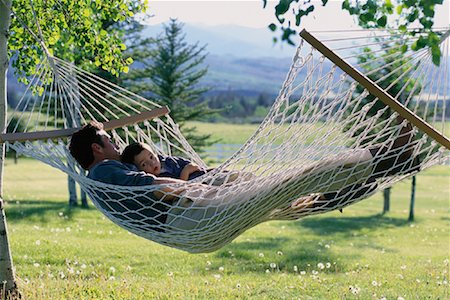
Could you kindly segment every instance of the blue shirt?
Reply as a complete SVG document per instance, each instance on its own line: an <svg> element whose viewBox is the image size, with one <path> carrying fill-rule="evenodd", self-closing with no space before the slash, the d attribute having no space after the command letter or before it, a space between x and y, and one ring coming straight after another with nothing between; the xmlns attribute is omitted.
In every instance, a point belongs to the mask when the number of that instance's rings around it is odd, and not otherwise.
<svg viewBox="0 0 450 300"><path fill-rule="evenodd" d="M106 160L99 163L89 170L88 177L94 180L116 185L129 186L133 186L152 185L156 176L146 173L142 171L138 171L134 165L130 164L125 164L115 160Z"/></svg>
<svg viewBox="0 0 450 300"><path fill-rule="evenodd" d="M191 163L191 161L180 157L172 156L164 156L158 155L161 165L161 169L159 177L167 177L179 179L182 171L185 166ZM200 170L190 174L188 180L191 180L207 173L207 170Z"/></svg>
<svg viewBox="0 0 450 300"><path fill-rule="evenodd" d="M131 221L144 227L149 227L156 231L164 231L160 226L165 224L167 217L167 211L170 209L171 205L155 199L152 191L139 191L139 195L130 191L129 193L99 190L95 192L99 198L98 203L105 210L109 212L115 217L119 219ZM133 164L125 164L115 160L106 160L99 163L89 170L88 177L94 180L115 185L128 186L139 186L152 185L155 179L154 175L139 171Z"/></svg>

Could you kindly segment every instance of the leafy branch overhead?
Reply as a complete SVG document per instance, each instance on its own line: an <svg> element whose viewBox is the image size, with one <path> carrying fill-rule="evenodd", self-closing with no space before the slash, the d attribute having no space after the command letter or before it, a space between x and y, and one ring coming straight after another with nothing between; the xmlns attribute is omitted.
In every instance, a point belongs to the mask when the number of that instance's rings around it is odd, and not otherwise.
<svg viewBox="0 0 450 300"><path fill-rule="evenodd" d="M433 62L438 66L440 62L441 52L439 46L440 40L440 36L431 30L433 29L436 5L442 5L444 0L344 0L342 4L342 9L348 11L350 15L354 16L359 26L366 28L374 28L397 29L413 36L419 33L425 33L411 46L412 50L418 50L428 46L432 52ZM300 26L302 19L314 11L316 4L312 4L310 0L280 0L275 7L275 15L279 24L271 23L268 28L273 31L281 30L281 35L280 40L289 44L294 45L292 38L296 36L298 32L296 28ZM327 0L320 0L317 4L325 6L329 1ZM295 17L295 25L288 20L289 17ZM417 30L411 31L406 30L409 27L418 27ZM268 0L262 0L265 8ZM278 38L274 37L274 42L278 42ZM332 26L332 20L329 25Z"/></svg>
<svg viewBox="0 0 450 300"><path fill-rule="evenodd" d="M127 72L132 59L125 59L122 54L127 46L121 41L122 33L118 24L127 22L137 13L145 10L148 0L136 0L132 1L122 0L96 1L47 0L15 0L12 9L14 13L10 29L8 43L10 54L13 58L13 66L22 81L27 82L26 77L35 74L37 65L41 62L44 52L40 44L29 31L27 27L44 43L51 55L57 56L65 60L83 64L88 68L100 67L106 71L116 76L121 72Z"/></svg>

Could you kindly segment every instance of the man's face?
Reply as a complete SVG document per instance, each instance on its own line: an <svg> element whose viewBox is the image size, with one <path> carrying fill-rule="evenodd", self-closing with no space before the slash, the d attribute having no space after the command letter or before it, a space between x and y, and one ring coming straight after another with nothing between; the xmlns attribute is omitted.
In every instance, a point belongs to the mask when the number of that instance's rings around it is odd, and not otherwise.
<svg viewBox="0 0 450 300"><path fill-rule="evenodd" d="M120 155L119 150L116 144L112 142L111 137L104 131L100 131L100 135L103 143L102 151L103 159L118 160L120 160Z"/></svg>
<svg viewBox="0 0 450 300"><path fill-rule="evenodd" d="M143 149L139 154L135 156L134 160L134 164L138 167L138 169L147 173L155 175L159 175L161 171L161 164L157 155L154 154L152 150L147 149Z"/></svg>

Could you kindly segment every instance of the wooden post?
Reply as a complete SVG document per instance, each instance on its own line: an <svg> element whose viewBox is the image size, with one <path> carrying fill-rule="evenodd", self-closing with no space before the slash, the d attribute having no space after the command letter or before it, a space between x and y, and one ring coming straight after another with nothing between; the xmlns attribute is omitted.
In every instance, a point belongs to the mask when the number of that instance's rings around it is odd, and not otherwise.
<svg viewBox="0 0 450 300"><path fill-rule="evenodd" d="M11 298L15 298L18 294L17 286L15 280L12 260L7 233L7 227L4 209L3 194L3 170L5 154L5 146L1 141L0 146L0 299ZM2 0L0 3L0 132L2 133L6 132L7 94L7 80L6 75L9 63L7 47L7 43L10 19L12 0Z"/></svg>
<svg viewBox="0 0 450 300"><path fill-rule="evenodd" d="M336 65L370 92L374 96L394 110L401 116L407 120L443 146L450 150L450 141L447 137L440 133L426 122L386 92L374 82L345 61L338 55L304 29L301 31L300 36L316 49L320 52Z"/></svg>
<svg viewBox="0 0 450 300"><path fill-rule="evenodd" d="M414 212L415 200L416 182L416 176L413 176L412 179L411 193L410 206L408 221L412 222L413 220L414 222Z"/></svg>

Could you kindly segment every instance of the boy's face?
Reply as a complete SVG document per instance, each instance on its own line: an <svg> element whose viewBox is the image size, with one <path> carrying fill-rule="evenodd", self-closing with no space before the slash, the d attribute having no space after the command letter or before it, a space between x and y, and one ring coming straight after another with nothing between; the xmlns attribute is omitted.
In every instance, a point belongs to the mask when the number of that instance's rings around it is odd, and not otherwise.
<svg viewBox="0 0 450 300"><path fill-rule="evenodd" d="M134 160L134 164L138 167L139 170L155 175L159 175L161 171L161 165L158 156L154 154L151 150L145 149L135 156Z"/></svg>

